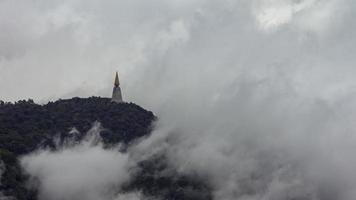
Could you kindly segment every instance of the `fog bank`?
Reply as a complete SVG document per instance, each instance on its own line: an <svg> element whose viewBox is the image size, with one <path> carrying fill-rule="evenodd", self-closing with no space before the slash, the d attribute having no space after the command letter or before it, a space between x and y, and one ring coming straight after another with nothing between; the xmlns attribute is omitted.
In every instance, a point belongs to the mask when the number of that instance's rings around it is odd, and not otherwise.
<svg viewBox="0 0 356 200"><path fill-rule="evenodd" d="M21 164L27 174L30 175L29 186L38 190L39 200L89 199L97 200L98 199L107 199L122 198L117 196L120 192L120 185L129 179L128 171L128 156L119 152L117 148L104 149L103 145L100 141L100 124L96 123L88 133L86 137L79 143L69 140L62 146L58 146L56 150L52 151L48 149L40 149L35 152L25 156L21 160Z"/></svg>
<svg viewBox="0 0 356 200"><path fill-rule="evenodd" d="M152 136L130 149L131 155L139 158L158 153L167 154L171 164L184 173L198 173L207 177L214 190L215 199L221 200L240 199L337 199L344 200L353 199L355 191L355 131L354 125L356 102L355 56L356 46L355 31L356 3L350 0L243 0L143 1L91 1L75 0L49 2L42 0L30 3L15 4L10 0L3 0L0 7L6 15L14 17L18 23L12 23L7 16L0 19L0 26L8 31L0 33L0 43L5 44L0 50L0 95L7 100L31 97L38 101L73 96L110 95L114 70L119 70L124 98L128 101L133 101L155 112L159 119L158 125ZM89 162L92 155L118 166L120 160L125 163L125 155L112 154L97 147L81 151L76 147L62 153L41 153L37 156L50 160L58 156L66 163ZM119 183L110 181L94 182L94 186ZM92 187L76 183L87 191ZM12 14L11 10L19 10L20 15ZM80 151L85 157L75 153ZM42 159L32 164L42 163ZM57 174L54 170L47 174ZM113 172L118 178L120 173ZM42 176L33 170L36 176ZM29 162L27 169L32 169Z"/></svg>

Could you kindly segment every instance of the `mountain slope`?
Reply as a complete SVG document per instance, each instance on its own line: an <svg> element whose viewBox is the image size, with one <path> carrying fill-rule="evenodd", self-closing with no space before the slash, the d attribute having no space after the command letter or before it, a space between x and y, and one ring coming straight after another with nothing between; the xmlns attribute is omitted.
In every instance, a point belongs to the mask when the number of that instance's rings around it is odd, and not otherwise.
<svg viewBox="0 0 356 200"><path fill-rule="evenodd" d="M153 113L142 108L132 103L122 103L120 104L112 103L106 98L92 97L90 98L76 98L65 100L61 100L43 105L35 104L32 100L24 101L19 101L15 103L8 103L0 102L0 158L6 167L1 180L0 190L7 196L15 196L19 199L29 199L34 198L32 193L25 189L24 184L26 178L23 175L16 159L20 156L35 150L40 146L53 146L52 142L52 138L59 135L62 138L67 137L69 132L75 127L81 134L85 134L91 127L95 121L100 121L105 129L101 134L105 144L116 144L120 142L126 144L142 136L146 136L150 133L152 124L155 119Z"/></svg>
<svg viewBox="0 0 356 200"><path fill-rule="evenodd" d="M107 146L122 144L123 150L135 140L142 137L148 137L152 130L152 125L156 118L153 113L144 109L139 106L132 103L113 103L107 98L92 97L90 98L76 98L64 100L60 100L43 105L35 104L32 100L24 101L19 101L15 103L7 103L0 101L0 162L4 163L5 169L2 176L0 186L0 200L5 196L9 196L14 197L19 200L37 200L37 192L26 188L25 184L28 178L23 173L18 161L19 157L32 152L39 148L47 147L45 148L55 149L58 141L64 143L68 138L80 141L92 127L95 122L100 122L103 129L100 133L103 143ZM210 188L201 177L194 177L180 174L178 171L169 167L166 163L165 155L155 155L155 156L139 162L136 169L131 174L132 179L127 183L120 190L124 192L132 192L139 191L149 198L158 199L189 199L193 200L208 199L212 199L211 195ZM171 173L167 174L168 169Z"/></svg>
<svg viewBox="0 0 356 200"><path fill-rule="evenodd" d="M84 133L90 129L93 122L100 121L107 130L102 133L102 136L106 142L114 144L119 142L123 142L127 144L133 140L148 134L150 130L151 125L155 118L152 112L146 110L132 103L120 103L122 104L111 103L110 99L104 98L92 97L87 99L79 98L75 98L67 100L61 100L43 105L38 105L30 101L20 101L13 104L9 103L0 103L0 149L5 149L17 155L27 153L36 149L39 144L47 139L57 134L66 135L74 126L79 132Z"/></svg>

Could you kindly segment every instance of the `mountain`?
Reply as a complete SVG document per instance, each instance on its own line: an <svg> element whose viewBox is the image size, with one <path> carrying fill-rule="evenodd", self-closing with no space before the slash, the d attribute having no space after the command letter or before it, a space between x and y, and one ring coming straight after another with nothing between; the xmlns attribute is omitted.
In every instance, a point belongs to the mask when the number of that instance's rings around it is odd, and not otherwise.
<svg viewBox="0 0 356 200"><path fill-rule="evenodd" d="M54 138L59 138L59 142L63 142L67 137L73 137L73 132L77 133L74 139L80 141L91 128L95 122L99 122L104 129L99 133L104 143L107 147L119 144L123 145L122 151L133 142L139 138L148 137L153 129L153 124L156 118L152 112L148 111L133 103L112 103L109 98L92 97L88 98L75 98L64 100L60 100L43 105L39 105L30 100L23 100L13 103L0 101L0 175L2 173L0 188L0 200L4 196L10 196L20 200L37 200L37 191L26 188L26 182L28 178L22 171L18 161L19 157L32 152L39 148L56 148L56 146ZM200 178L180 174L174 170L169 175L161 176L156 175L167 169L167 163L164 155L157 155L138 163L139 170L135 170L135 174L130 182L125 184L121 190L129 192L132 191L141 191L144 195L160 199L211 199L210 187Z"/></svg>

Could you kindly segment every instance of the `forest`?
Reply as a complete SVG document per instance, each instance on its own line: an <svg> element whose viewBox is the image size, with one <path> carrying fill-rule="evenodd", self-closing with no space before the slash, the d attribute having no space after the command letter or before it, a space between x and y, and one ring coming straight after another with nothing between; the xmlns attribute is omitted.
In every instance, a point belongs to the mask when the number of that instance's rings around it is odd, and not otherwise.
<svg viewBox="0 0 356 200"><path fill-rule="evenodd" d="M74 98L52 102L42 105L36 104L32 99L18 101L14 103L0 101L0 161L4 169L1 180L0 189L0 194L10 199L27 200L37 200L37 191L33 189L26 187L27 175L23 173L17 158L32 152L39 148L55 148L53 141L53 137L60 137L62 142L66 137L70 137L70 131L74 129L81 134L75 139L80 141L95 122L100 122L103 129L100 134L104 144L108 146L120 144L124 146L128 146L138 138L147 137L151 134L154 124L157 118L151 111L148 111L133 103L112 103L109 98L92 97L88 98ZM191 177L184 175L180 175L177 171L173 170L169 175L162 176L158 175L168 167L164 155L157 155L152 158L145 160L138 164L140 169L135 171L134 178L123 186L120 190L125 191L139 191L148 196L163 199L211 199L210 188L198 177ZM124 147L121 151L125 151Z"/></svg>

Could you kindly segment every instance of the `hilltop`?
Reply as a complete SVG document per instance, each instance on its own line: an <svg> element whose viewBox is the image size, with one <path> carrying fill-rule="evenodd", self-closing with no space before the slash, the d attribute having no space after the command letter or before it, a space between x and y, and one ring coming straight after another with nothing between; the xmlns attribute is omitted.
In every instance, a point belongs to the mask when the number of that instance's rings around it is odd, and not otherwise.
<svg viewBox="0 0 356 200"><path fill-rule="evenodd" d="M31 194L25 189L24 184L26 178L22 173L17 161L17 157L31 152L42 146L53 147L52 140L56 135L63 139L69 135L69 133L73 128L80 133L78 139L88 131L96 121L100 122L105 129L100 133L106 145L119 143L128 144L137 138L149 135L155 117L152 112L148 111L133 103L112 103L109 98L91 97L89 98L75 98L48 103L44 105L35 104L32 100L23 100L12 103L0 101L0 158L6 167L6 169L2 177L0 189L6 195L15 196L19 199L31 199L34 194Z"/></svg>
<svg viewBox="0 0 356 200"><path fill-rule="evenodd" d="M70 132L76 131L76 140L81 140L92 127L95 122L99 122L103 128L100 134L104 144L108 146L121 143L124 147L129 145L138 138L147 137L151 134L156 116L152 113L133 103L113 103L109 98L91 97L89 98L74 98L52 102L42 105L37 104L30 100L23 100L13 103L0 101L0 162L4 163L5 169L2 176L0 187L0 200L1 198L1 193L6 196L14 197L19 200L37 200L37 192L27 189L25 185L27 178L23 173L18 161L19 157L32 152L39 148L55 148L53 137L60 138L61 141L68 137L74 137ZM140 162L131 182L125 184L123 191L141 191L146 195L156 198L169 199L211 199L210 189L200 178L181 175L173 169L169 175L161 175L167 168L166 160L164 155L158 155Z"/></svg>
<svg viewBox="0 0 356 200"><path fill-rule="evenodd" d="M99 121L107 131L102 132L101 135L106 143L111 143L115 144L119 142L128 143L138 138L149 134L151 130L151 125L155 118L152 112L148 111L133 103L113 103L107 98L92 97L90 98L76 98L64 100L60 100L43 105L36 104L31 100L24 100L13 103L8 103L0 102L0 149L5 149L17 155L27 153L37 148L40 143L53 136L59 133L63 138L73 127L81 133L87 132L95 121Z"/></svg>

